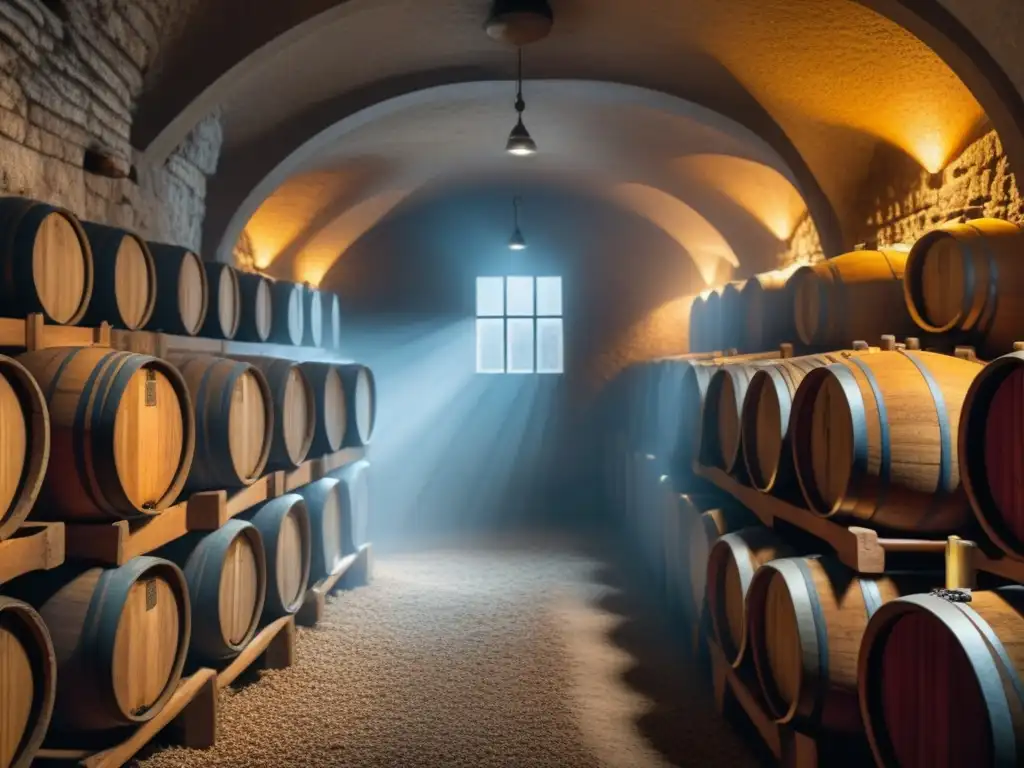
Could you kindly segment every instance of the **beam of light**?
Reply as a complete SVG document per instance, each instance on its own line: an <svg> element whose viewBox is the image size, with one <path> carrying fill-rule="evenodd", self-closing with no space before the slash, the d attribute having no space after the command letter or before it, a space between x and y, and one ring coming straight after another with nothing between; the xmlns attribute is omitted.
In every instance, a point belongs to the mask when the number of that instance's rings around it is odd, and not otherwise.
<svg viewBox="0 0 1024 768"><path fill-rule="evenodd" d="M485 376L475 374L475 318L448 319L410 323L394 318L379 318L344 328L346 355L372 366L377 384L378 418L370 451L373 510L371 529L374 541L393 548L449 532L487 528L539 505L545 488L536 486L545 475L545 434L552 420L552 402L560 386L560 376L522 375Z"/></svg>

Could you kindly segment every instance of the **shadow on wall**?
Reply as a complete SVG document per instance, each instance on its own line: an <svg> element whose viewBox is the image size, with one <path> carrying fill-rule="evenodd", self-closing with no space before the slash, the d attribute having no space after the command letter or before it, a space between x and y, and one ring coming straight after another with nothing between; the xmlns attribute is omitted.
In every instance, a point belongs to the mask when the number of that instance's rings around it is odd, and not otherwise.
<svg viewBox="0 0 1024 768"><path fill-rule="evenodd" d="M409 201L346 252L320 285L341 295L345 354L373 366L378 385L379 419L371 455L374 465L375 541L399 544L450 531L512 526L524 523L586 523L595 521L594 435L590 410L604 383L629 361L685 351L685 323L663 307L704 287L688 255L665 233L642 218L591 198L565 196L547 188L474 188L420 196ZM562 276L565 350L565 375L479 375L475 373L475 277L506 274ZM530 248L517 253L506 248L512 228L512 195L522 193L521 226Z"/></svg>

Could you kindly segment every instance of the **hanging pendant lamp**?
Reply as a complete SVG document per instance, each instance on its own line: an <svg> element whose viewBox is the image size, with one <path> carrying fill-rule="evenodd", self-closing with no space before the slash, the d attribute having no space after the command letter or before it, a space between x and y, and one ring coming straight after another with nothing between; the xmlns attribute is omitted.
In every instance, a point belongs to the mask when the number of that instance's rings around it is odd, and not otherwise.
<svg viewBox="0 0 1024 768"><path fill-rule="evenodd" d="M527 245L520 229L518 219L518 206L520 199L518 196L513 198L514 216L514 229L508 245L510 250L518 251L526 249Z"/></svg>
<svg viewBox="0 0 1024 768"><path fill-rule="evenodd" d="M525 103L522 96L522 50L521 46L518 50L518 66L517 95L515 106L518 116L517 122L510 133L506 146L506 151L510 154L518 156L528 156L537 152L537 145L530 135L523 122L522 115L525 109Z"/></svg>

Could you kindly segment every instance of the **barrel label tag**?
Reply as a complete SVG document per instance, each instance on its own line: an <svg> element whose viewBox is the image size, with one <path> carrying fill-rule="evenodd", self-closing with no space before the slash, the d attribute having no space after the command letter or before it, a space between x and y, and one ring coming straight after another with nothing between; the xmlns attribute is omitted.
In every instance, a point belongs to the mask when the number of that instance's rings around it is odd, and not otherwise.
<svg viewBox="0 0 1024 768"><path fill-rule="evenodd" d="M152 369L147 369L146 374L145 397L145 405L148 407L155 407L157 404L157 391L156 372Z"/></svg>
<svg viewBox="0 0 1024 768"><path fill-rule="evenodd" d="M146 584L146 610L149 611L153 610L156 606L157 600L157 595L156 580L149 580Z"/></svg>

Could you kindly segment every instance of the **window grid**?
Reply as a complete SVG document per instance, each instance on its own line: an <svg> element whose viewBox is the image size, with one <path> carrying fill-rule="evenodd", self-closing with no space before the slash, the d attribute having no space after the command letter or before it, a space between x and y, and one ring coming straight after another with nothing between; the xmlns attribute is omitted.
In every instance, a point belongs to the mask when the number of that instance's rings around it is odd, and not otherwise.
<svg viewBox="0 0 1024 768"><path fill-rule="evenodd" d="M563 320L562 311L556 314L548 312L542 314L538 312L537 290L538 282L543 279L557 279L559 294L558 304L561 311L561 277L530 277L532 300L532 314L509 314L508 277L526 277L520 276L496 277L498 276L477 278L477 304L476 313L477 319L502 319L503 370L499 372L509 376L509 319L530 320L532 325L533 359L530 373L544 375L552 375L557 372L538 372L538 362L540 358L540 345L538 329L538 320L551 319ZM480 308L481 281L501 280L502 315L489 312L481 313ZM500 373L497 371L479 371L479 350L478 354L477 373ZM510 375L524 375L527 371L517 371ZM479 330L477 330L478 342L479 346ZM564 369L564 345L563 348L563 364ZM562 330L564 335L564 324Z"/></svg>

